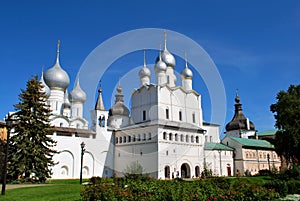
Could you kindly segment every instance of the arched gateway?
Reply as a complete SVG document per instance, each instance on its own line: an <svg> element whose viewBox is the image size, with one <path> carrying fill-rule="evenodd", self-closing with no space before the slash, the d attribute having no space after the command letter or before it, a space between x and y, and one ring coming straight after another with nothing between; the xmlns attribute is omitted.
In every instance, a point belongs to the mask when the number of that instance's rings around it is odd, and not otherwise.
<svg viewBox="0 0 300 201"><path fill-rule="evenodd" d="M183 163L181 166L181 178L190 178L191 177L190 172L190 167L187 163Z"/></svg>

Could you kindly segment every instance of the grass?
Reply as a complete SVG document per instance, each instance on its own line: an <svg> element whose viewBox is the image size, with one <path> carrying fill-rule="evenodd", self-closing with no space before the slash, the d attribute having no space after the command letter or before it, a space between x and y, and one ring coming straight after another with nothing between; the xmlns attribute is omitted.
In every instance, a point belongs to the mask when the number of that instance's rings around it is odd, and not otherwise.
<svg viewBox="0 0 300 201"><path fill-rule="evenodd" d="M33 187L19 188L6 190L6 196L0 196L0 201L29 201L27 200L34 201L77 201L81 199L80 195L81 185L79 184L79 180L50 180L45 183L49 185L42 185L37 187ZM244 179L251 183L264 183L268 181L271 177L240 177L238 178L230 178L233 180L240 179ZM88 181L87 179L82 182Z"/></svg>
<svg viewBox="0 0 300 201"><path fill-rule="evenodd" d="M6 195L0 197L0 201L5 201L3 200L12 201L29 201L27 200L34 201L69 201L80 200L80 195L81 185L79 184L79 180L52 180L47 182L48 185L43 186L43 185L37 187L33 187L19 188L6 190Z"/></svg>

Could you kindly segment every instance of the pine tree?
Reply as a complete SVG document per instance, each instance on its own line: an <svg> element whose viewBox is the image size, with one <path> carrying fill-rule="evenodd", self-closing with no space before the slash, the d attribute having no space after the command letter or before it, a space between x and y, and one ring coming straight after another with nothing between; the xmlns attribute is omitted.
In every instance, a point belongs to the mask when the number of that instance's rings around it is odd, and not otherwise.
<svg viewBox="0 0 300 201"><path fill-rule="evenodd" d="M16 111L13 116L14 121L13 132L10 142L9 153L9 160L8 171L9 179L14 180L18 180L22 182L45 182L48 177L49 179L52 173L50 167L55 164L52 159L56 151L52 149L57 143L48 135L53 135L53 129L50 123L49 116L50 118L50 109L46 102L45 94L42 90L42 85L38 80L37 76L36 76L27 82L27 86L26 91L22 89L19 95L19 103L13 106Z"/></svg>

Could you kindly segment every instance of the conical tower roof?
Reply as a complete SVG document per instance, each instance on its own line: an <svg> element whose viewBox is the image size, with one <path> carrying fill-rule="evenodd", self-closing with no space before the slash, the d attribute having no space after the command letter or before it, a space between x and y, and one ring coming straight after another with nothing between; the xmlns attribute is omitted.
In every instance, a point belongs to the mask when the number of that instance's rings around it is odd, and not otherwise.
<svg viewBox="0 0 300 201"><path fill-rule="evenodd" d="M254 126L253 122L249 121L245 116L243 113L242 108L242 104L240 104L240 99L237 93L236 92L235 103L236 101L235 108L235 113L233 118L226 126L226 131L241 130L255 130L255 126Z"/></svg>

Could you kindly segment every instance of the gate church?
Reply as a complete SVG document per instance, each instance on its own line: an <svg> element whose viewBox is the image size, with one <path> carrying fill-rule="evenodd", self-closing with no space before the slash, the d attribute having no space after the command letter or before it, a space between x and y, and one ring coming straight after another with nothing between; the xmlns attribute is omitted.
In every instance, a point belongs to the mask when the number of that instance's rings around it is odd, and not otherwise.
<svg viewBox="0 0 300 201"><path fill-rule="evenodd" d="M203 120L201 101L201 95L193 89L193 74L186 61L184 66L177 67L175 58L167 49L166 35L165 34L164 50L159 52L154 67L156 83L150 83L151 72L144 59L144 65L137 76L140 81L139 89L134 89L131 98L132 102L130 110L124 103L121 84L117 88L114 105L108 110L104 107L102 95L102 88L99 89L95 106L91 113L92 119L90 131L88 127L88 122L83 116L83 105L87 96L80 86L80 81L78 76L74 89L69 93L67 89L70 83L68 75L60 65L59 52L59 45L58 45L55 65L42 74L41 79L47 98L47 102L50 106L52 111L51 122L55 127L55 131L52 137L57 141L56 150L60 152L55 155L54 160L59 163L53 167L53 178L79 178L81 149L80 145L83 141L86 145L83 160L83 177L88 178L94 176L109 177L114 176L123 176L125 170L137 163L141 165L144 173L156 178L167 179L177 177L188 178L199 177L205 166L212 171L214 175L228 176L233 174L233 149L220 143L220 134L219 125L208 123ZM180 72L181 85L177 85L177 78L175 74L175 66Z"/></svg>

